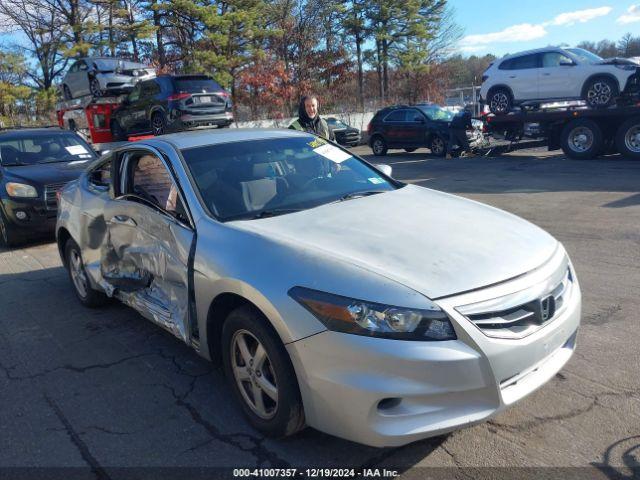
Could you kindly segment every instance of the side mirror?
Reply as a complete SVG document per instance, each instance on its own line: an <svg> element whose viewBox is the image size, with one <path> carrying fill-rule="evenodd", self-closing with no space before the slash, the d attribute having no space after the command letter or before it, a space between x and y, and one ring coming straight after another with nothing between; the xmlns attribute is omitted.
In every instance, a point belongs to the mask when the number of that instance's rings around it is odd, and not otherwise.
<svg viewBox="0 0 640 480"><path fill-rule="evenodd" d="M390 165L386 164L374 164L374 166L387 176L390 177L392 176L392 168Z"/></svg>

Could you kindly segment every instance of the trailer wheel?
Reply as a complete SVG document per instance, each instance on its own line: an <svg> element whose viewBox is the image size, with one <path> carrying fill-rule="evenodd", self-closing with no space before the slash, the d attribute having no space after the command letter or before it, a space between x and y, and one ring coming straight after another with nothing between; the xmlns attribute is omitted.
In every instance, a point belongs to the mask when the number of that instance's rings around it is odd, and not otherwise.
<svg viewBox="0 0 640 480"><path fill-rule="evenodd" d="M596 122L588 119L578 119L570 121L563 129L560 137L562 149L566 156L573 159L584 159L595 158L601 153L603 145L603 136L602 131Z"/></svg>
<svg viewBox="0 0 640 480"><path fill-rule="evenodd" d="M623 156L634 159L640 159L640 117L636 117L630 119L625 122L618 128L615 139L617 148L618 150Z"/></svg>

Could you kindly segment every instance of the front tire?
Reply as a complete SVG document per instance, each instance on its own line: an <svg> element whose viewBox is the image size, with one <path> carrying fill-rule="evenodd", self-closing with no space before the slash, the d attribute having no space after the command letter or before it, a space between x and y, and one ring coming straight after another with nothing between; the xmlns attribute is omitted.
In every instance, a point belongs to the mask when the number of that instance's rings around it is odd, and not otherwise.
<svg viewBox="0 0 640 480"><path fill-rule="evenodd" d="M640 159L640 117L635 117L624 122L617 130L615 141L618 152L624 156L633 159Z"/></svg>
<svg viewBox="0 0 640 480"><path fill-rule="evenodd" d="M267 436L279 437L292 435L304 427L304 413L296 375L287 352L276 333L267 323L266 319L250 306L242 306L231 312L224 324L222 334L222 351L225 374L246 418L252 426Z"/></svg>
<svg viewBox="0 0 640 480"><path fill-rule="evenodd" d="M166 131L166 120L164 114L160 112L157 112L153 114L151 119L152 133L155 136L163 135Z"/></svg>
<svg viewBox="0 0 640 480"><path fill-rule="evenodd" d="M372 139L371 146L374 155L379 156L386 156L388 149L388 147L384 139L380 136L377 136Z"/></svg>
<svg viewBox="0 0 640 480"><path fill-rule="evenodd" d="M74 240L70 239L66 242L65 251L65 262L76 296L83 305L89 308L94 308L99 307L105 304L108 297L101 292L97 291L92 288L87 275L79 246Z"/></svg>
<svg viewBox="0 0 640 480"><path fill-rule="evenodd" d="M613 79L606 77L597 77L588 81L583 88L583 98L591 108L604 108L613 104L618 93L618 88L616 83Z"/></svg>
<svg viewBox="0 0 640 480"><path fill-rule="evenodd" d="M489 92L487 100L488 105L491 112L496 115L508 114L511 110L513 106L513 100L510 92L505 88L497 88Z"/></svg>
<svg viewBox="0 0 640 480"><path fill-rule="evenodd" d="M602 131L596 122L588 119L578 119L570 122L563 128L561 135L561 147L566 156L573 159L585 159L596 158L602 151L604 143Z"/></svg>
<svg viewBox="0 0 640 480"><path fill-rule="evenodd" d="M5 246L9 248L13 248L19 244L20 240L18 236L13 229L11 225L6 218L1 209L0 211L0 239Z"/></svg>
<svg viewBox="0 0 640 480"><path fill-rule="evenodd" d="M90 92L93 97L98 98L103 97L104 93L97 78L94 77L89 79L89 86Z"/></svg>
<svg viewBox="0 0 640 480"><path fill-rule="evenodd" d="M442 137L438 135L434 135L430 141L430 149L432 154L438 157L444 157L446 154L446 150L447 150L445 141Z"/></svg>

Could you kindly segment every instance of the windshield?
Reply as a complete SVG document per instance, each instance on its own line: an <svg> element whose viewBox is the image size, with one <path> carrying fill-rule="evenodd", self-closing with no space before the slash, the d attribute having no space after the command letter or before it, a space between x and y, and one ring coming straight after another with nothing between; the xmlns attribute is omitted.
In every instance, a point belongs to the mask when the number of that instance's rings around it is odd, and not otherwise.
<svg viewBox="0 0 640 480"><path fill-rule="evenodd" d="M362 161L347 152L316 136L307 136L236 142L185 149L182 153L206 207L221 221L256 218L312 208L327 203L397 189L396 185Z"/></svg>
<svg viewBox="0 0 640 480"><path fill-rule="evenodd" d="M93 60L99 70L114 70L117 68L125 69L142 68L146 68L145 64L112 58L100 58Z"/></svg>
<svg viewBox="0 0 640 480"><path fill-rule="evenodd" d="M90 146L73 133L49 132L21 132L15 135L10 134L0 136L0 161L3 166L15 166L32 165L42 163L52 163L90 160L96 157Z"/></svg>
<svg viewBox="0 0 640 480"><path fill-rule="evenodd" d="M583 49L579 48L570 48L566 50L571 53L579 59L580 61L592 64L600 63L603 59L599 56L593 53Z"/></svg>
<svg viewBox="0 0 640 480"><path fill-rule="evenodd" d="M328 118L327 121L328 125L334 128L349 128L349 126L345 123L337 119L333 118Z"/></svg>
<svg viewBox="0 0 640 480"><path fill-rule="evenodd" d="M453 113L440 107L436 105L431 105L427 106L417 106L421 111L426 114L429 119L433 120L437 120L450 121L454 117Z"/></svg>

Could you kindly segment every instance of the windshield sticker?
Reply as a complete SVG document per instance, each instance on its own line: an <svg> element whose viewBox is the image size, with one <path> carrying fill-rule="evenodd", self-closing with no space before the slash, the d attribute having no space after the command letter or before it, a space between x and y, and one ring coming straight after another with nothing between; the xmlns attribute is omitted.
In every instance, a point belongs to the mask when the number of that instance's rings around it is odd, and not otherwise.
<svg viewBox="0 0 640 480"><path fill-rule="evenodd" d="M313 151L318 154L323 156L328 159L336 163L341 163L346 160L352 157L349 153L345 152L340 149L329 144L326 144L322 146L314 149Z"/></svg>
<svg viewBox="0 0 640 480"><path fill-rule="evenodd" d="M374 177L370 178L368 178L368 181L373 184L380 184L384 183L384 180L380 178Z"/></svg>
<svg viewBox="0 0 640 480"><path fill-rule="evenodd" d="M75 145L71 146L68 146L64 148L72 155L80 155L89 153L86 149L86 148L81 145Z"/></svg>
<svg viewBox="0 0 640 480"><path fill-rule="evenodd" d="M323 139L321 138L317 138L308 143L309 146L315 149L316 148L326 144L328 143Z"/></svg>

